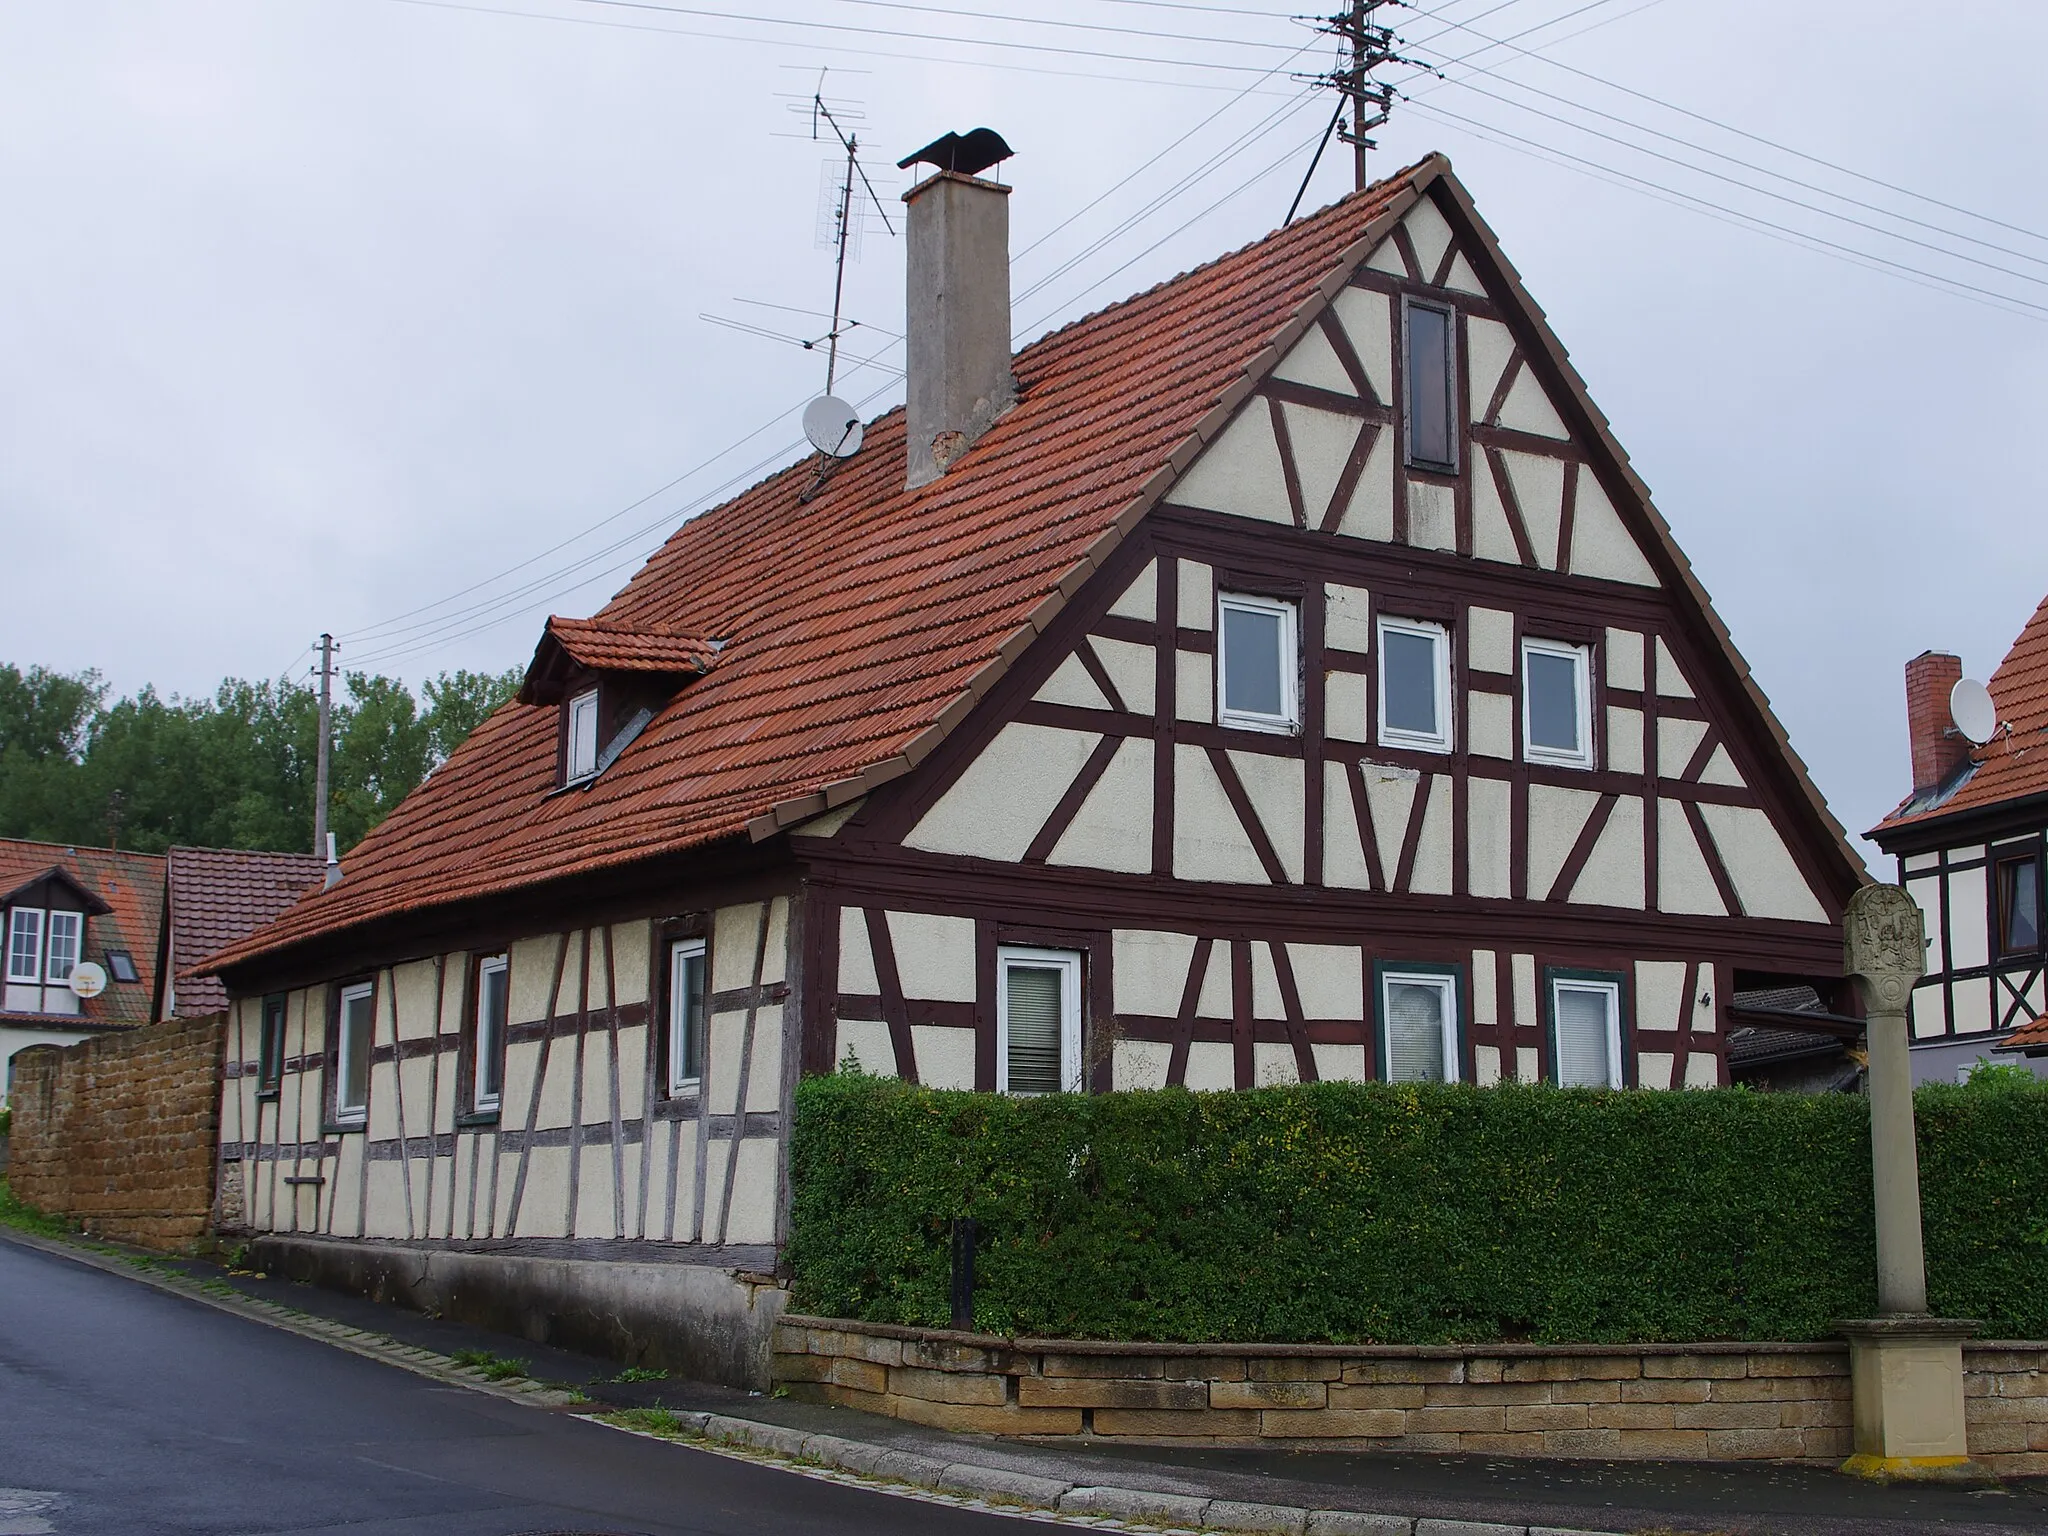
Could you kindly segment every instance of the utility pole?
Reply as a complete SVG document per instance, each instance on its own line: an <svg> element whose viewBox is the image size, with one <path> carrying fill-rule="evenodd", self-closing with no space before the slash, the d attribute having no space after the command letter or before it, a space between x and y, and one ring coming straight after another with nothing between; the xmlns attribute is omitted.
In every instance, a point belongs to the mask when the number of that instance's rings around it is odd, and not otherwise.
<svg viewBox="0 0 2048 1536"><path fill-rule="evenodd" d="M328 792L332 704L333 654L338 647L331 634L323 633L319 638L321 679L318 718L313 853L323 859L327 853Z"/></svg>
<svg viewBox="0 0 2048 1536"><path fill-rule="evenodd" d="M1329 71L1311 75L1295 75L1296 79L1336 93L1340 100L1283 222L1292 222L1333 134L1353 147L1355 191L1369 186L1368 151L1376 146L1370 135L1387 121L1397 92L1393 84L1378 79L1376 71L1388 64L1402 64L1440 75L1440 71L1397 52L1400 41L1392 29L1375 19L1383 6L1405 4L1408 0L1347 0L1344 9L1320 19L1318 30L1337 41L1340 57Z"/></svg>

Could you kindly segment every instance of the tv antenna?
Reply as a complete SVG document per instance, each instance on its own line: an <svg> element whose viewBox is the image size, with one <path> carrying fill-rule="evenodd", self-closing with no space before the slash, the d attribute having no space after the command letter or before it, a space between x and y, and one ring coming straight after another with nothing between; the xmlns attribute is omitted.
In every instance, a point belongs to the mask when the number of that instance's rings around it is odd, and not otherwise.
<svg viewBox="0 0 2048 1536"><path fill-rule="evenodd" d="M835 276L830 329L825 339L828 343L826 393L828 399L835 384L839 342L842 331L843 288L849 241L857 215L853 185L856 175L888 233L895 234L887 212L858 158L858 136L845 131L823 97L826 70L821 69L818 84L811 98L811 138L820 139L819 123L829 126L845 150L845 168L834 215L835 231Z"/></svg>
<svg viewBox="0 0 2048 1536"><path fill-rule="evenodd" d="M1319 74L1294 76L1297 80L1338 93L1338 104L1284 220L1291 224L1333 134L1354 148L1354 191L1368 186L1367 151L1378 146L1370 135L1387 122L1399 92L1392 83L1379 79L1376 72L1389 65L1405 65L1442 77L1441 69L1398 52L1402 40L1376 16L1384 7L1406 5L1409 0L1349 0L1343 10L1317 19L1317 30L1339 41L1339 58L1331 70Z"/></svg>

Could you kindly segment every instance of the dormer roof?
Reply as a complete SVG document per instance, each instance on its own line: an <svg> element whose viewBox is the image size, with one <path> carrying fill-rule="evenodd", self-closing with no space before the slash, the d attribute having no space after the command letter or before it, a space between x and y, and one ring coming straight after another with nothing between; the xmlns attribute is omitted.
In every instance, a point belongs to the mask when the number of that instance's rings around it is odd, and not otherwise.
<svg viewBox="0 0 2048 1536"><path fill-rule="evenodd" d="M657 625L636 625L598 618L574 619L550 616L517 699L522 704L558 704L570 679L590 673L618 673L681 679L708 673L722 645L704 636Z"/></svg>

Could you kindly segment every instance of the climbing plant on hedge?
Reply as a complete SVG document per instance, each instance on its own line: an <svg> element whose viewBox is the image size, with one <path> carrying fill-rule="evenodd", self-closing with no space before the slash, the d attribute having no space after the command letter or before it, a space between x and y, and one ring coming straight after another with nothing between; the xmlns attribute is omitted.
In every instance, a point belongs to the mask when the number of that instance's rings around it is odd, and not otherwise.
<svg viewBox="0 0 2048 1536"><path fill-rule="evenodd" d="M801 1084L793 1146L792 1304L806 1312L937 1327L948 1322L949 1220L978 1220L976 1327L997 1333L1158 1340L1427 1343L1519 1339L1541 1342L1817 1338L1876 1307L1867 1112L1859 1097L1558 1090L1554 1088L1320 1084L1232 1093L1145 1092L1007 1099L845 1074ZM1948 1089L1921 1097L1931 1276L1936 1306L2007 1337L2048 1336L2048 1091Z"/></svg>

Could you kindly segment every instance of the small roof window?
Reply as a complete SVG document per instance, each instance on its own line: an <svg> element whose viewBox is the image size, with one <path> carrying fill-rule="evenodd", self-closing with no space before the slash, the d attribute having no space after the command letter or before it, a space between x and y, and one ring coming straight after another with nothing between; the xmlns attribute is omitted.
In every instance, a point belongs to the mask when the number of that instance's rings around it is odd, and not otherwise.
<svg viewBox="0 0 2048 1536"><path fill-rule="evenodd" d="M107 951L105 956L109 970L114 980L121 983L135 983L139 981L139 972L130 951L123 949L113 949Z"/></svg>

